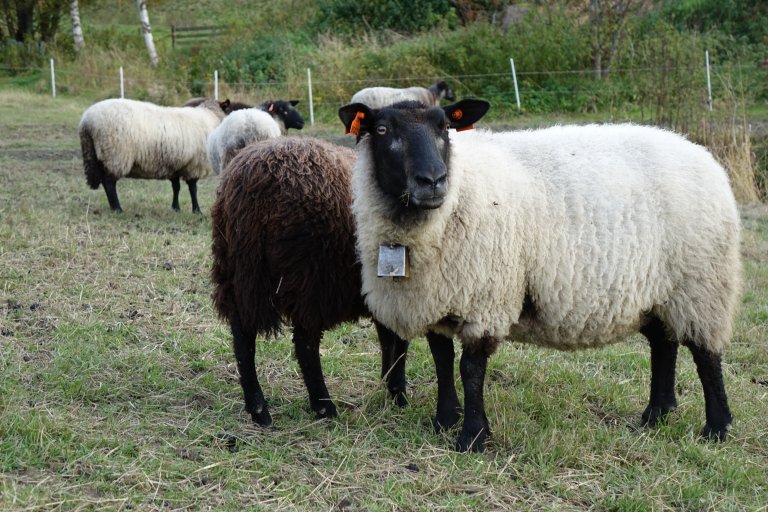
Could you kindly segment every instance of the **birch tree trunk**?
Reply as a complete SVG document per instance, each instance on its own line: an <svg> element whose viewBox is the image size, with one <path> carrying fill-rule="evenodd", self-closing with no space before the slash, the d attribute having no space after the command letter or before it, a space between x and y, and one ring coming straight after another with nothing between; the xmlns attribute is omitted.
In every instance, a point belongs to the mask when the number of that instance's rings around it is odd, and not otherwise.
<svg viewBox="0 0 768 512"><path fill-rule="evenodd" d="M70 14L72 25L72 32L75 50L79 53L85 46L83 34L81 26L78 3L78 0L70 0Z"/></svg>
<svg viewBox="0 0 768 512"><path fill-rule="evenodd" d="M150 26L148 13L146 4L146 0L137 0L137 4L142 30L149 55L150 61L152 68L157 67L158 62L158 58L153 39Z"/></svg>

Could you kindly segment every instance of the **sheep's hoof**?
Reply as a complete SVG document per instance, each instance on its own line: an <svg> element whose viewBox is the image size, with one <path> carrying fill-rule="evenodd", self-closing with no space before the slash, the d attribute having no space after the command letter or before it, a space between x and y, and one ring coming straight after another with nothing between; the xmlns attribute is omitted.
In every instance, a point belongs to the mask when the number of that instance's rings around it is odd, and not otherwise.
<svg viewBox="0 0 768 512"><path fill-rule="evenodd" d="M394 401L397 406L402 408L407 407L409 403L405 391L401 391L399 392L391 392L391 395Z"/></svg>
<svg viewBox="0 0 768 512"><path fill-rule="evenodd" d="M641 425L644 427L653 428L661 424L666 421L668 414L676 409L676 404L661 406L653 406L649 405L642 414Z"/></svg>
<svg viewBox="0 0 768 512"><path fill-rule="evenodd" d="M333 418L338 416L337 410L335 406L331 400L327 399L322 401L317 405L313 405L312 408L317 415L322 418Z"/></svg>
<svg viewBox="0 0 768 512"><path fill-rule="evenodd" d="M269 427L272 423L272 418L265 404L259 411L253 412L251 413L253 421L258 425L264 427Z"/></svg>
<svg viewBox="0 0 768 512"><path fill-rule="evenodd" d="M461 410L457 408L455 409L450 409L446 412L438 412L432 420L433 427L436 433L440 433L451 429L459 420L461 416Z"/></svg>
<svg viewBox="0 0 768 512"><path fill-rule="evenodd" d="M456 450L460 452L466 452L481 453L485 451L487 441L490 437L490 433L486 427L475 433L469 432L464 428L461 432L458 437L456 445Z"/></svg>
<svg viewBox="0 0 768 512"><path fill-rule="evenodd" d="M729 421L725 426L718 428L714 428L708 424L700 431L700 436L709 441L722 442L726 440L728 432L731 430L732 426Z"/></svg>

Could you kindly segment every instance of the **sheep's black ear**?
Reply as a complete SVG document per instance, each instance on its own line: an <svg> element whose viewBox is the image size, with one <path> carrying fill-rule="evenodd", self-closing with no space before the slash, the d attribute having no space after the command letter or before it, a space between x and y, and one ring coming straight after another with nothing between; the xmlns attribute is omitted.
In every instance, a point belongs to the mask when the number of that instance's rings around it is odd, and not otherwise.
<svg viewBox="0 0 768 512"><path fill-rule="evenodd" d="M454 104L442 107L449 121L450 127L459 131L473 128L473 124L482 118L486 114L490 107L490 103L484 100L468 99L464 99Z"/></svg>
<svg viewBox="0 0 768 512"><path fill-rule="evenodd" d="M293 106L296 106L301 101L297 100L290 100L290 104Z"/></svg>
<svg viewBox="0 0 768 512"><path fill-rule="evenodd" d="M374 115L372 110L362 103L353 103L340 108L339 111L339 116L345 127L345 133L350 133L356 136L361 136L370 131L370 127L373 122Z"/></svg>
<svg viewBox="0 0 768 512"><path fill-rule="evenodd" d="M231 103L229 99L225 99L224 101L220 102L219 103L220 106L222 110L226 111L230 106Z"/></svg>

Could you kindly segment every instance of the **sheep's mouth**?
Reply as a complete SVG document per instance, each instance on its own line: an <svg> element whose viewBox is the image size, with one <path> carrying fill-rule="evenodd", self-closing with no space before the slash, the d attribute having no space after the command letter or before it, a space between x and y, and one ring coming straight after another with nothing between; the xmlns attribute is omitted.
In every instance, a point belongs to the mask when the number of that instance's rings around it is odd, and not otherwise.
<svg viewBox="0 0 768 512"><path fill-rule="evenodd" d="M409 198L409 204L415 208L424 209L434 209L439 208L443 203L446 197L442 194L437 194L430 191L430 193L421 195L419 194L411 194Z"/></svg>

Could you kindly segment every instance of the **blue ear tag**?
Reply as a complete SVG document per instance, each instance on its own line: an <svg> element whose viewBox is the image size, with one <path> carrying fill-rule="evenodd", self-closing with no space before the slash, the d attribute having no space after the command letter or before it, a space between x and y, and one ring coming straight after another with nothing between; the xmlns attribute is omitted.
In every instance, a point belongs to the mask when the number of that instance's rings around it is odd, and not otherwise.
<svg viewBox="0 0 768 512"><path fill-rule="evenodd" d="M404 278L410 276L407 249L405 246L396 244L382 244L379 248L379 252L377 270L377 277L397 277Z"/></svg>

